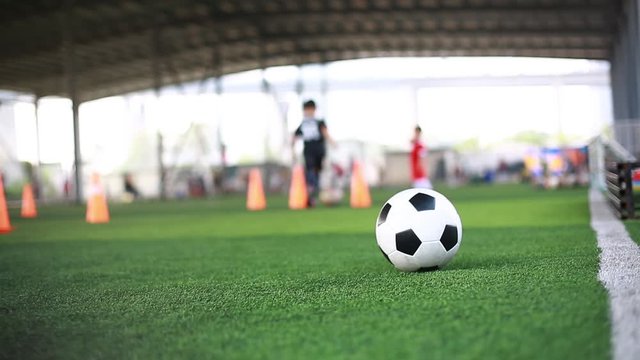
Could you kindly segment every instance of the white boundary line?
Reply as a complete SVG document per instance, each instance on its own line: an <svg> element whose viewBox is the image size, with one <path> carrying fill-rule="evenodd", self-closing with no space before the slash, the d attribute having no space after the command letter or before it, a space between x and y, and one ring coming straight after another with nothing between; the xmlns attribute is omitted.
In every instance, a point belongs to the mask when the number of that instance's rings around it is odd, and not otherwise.
<svg viewBox="0 0 640 360"><path fill-rule="evenodd" d="M640 360L640 248L630 237L623 224L613 213L603 194L598 189L592 189L589 194L591 217L591 225L596 233L598 245L601 251L600 262L599 279L608 291L610 307L610 317L612 325L613 360Z"/></svg>

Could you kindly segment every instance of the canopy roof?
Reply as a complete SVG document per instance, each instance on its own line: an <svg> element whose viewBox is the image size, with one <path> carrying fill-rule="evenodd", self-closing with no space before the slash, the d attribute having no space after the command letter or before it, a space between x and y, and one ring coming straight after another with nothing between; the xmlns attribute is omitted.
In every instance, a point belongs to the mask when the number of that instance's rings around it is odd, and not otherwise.
<svg viewBox="0 0 640 360"><path fill-rule="evenodd" d="M42 96L72 96L81 101L263 67L381 56L519 56L609 59L622 0L239 0L74 0L67 1L37 0L0 0L0 88L30 92Z"/></svg>

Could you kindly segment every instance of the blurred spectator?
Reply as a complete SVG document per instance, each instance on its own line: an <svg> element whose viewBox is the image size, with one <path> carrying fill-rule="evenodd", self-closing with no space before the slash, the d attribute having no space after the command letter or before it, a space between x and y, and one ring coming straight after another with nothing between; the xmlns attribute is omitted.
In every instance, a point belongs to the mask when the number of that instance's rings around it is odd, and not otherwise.
<svg viewBox="0 0 640 360"><path fill-rule="evenodd" d="M412 175L413 187L431 189L432 185L429 179L428 172L424 164L427 159L427 147L421 142L422 129L417 125L414 130L414 135L412 141L412 150L410 154L411 169Z"/></svg>
<svg viewBox="0 0 640 360"><path fill-rule="evenodd" d="M124 189L126 198L126 200L132 201L141 197L141 195L134 183L132 176L130 173L125 173L123 176L124 185Z"/></svg>

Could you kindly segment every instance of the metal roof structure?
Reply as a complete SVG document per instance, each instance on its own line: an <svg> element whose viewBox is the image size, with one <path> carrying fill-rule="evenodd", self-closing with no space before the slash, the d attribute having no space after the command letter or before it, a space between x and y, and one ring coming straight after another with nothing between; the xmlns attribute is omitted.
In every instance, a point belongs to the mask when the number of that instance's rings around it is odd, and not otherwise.
<svg viewBox="0 0 640 360"><path fill-rule="evenodd" d="M0 0L0 88L34 93L38 96L56 95L74 98L80 102L118 94L218 76L223 74L271 66L310 63L378 56L518 56L611 59L622 0L232 0L115 0L111 1L85 0L54 1L50 0Z"/></svg>

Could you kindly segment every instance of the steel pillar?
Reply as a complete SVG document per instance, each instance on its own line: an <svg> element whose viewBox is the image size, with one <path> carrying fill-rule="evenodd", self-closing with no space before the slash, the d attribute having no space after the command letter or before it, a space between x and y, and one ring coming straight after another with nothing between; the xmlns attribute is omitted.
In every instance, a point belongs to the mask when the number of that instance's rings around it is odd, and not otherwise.
<svg viewBox="0 0 640 360"><path fill-rule="evenodd" d="M160 64L160 48L161 44L160 33L160 26L156 23L156 27L151 35L151 50L151 63L154 93L157 105L159 102L162 85L162 74ZM160 199L165 200L167 196L166 190L166 168L164 162L164 138L159 125L156 134L156 140L157 144L156 151L158 168L159 184L159 195Z"/></svg>
<svg viewBox="0 0 640 360"><path fill-rule="evenodd" d="M321 91L323 111L322 113L325 120L328 116L328 96L329 86L328 73L327 66L328 66L327 62L323 62L322 65Z"/></svg>
<svg viewBox="0 0 640 360"><path fill-rule="evenodd" d="M74 175L75 203L81 204L83 195L82 173L82 161L80 145L79 110L80 102L77 89L77 68L74 44L73 23L74 17L70 6L72 1L67 1L67 10L64 14L64 41L65 57L65 74L67 82L67 91L71 101L73 125L74 153Z"/></svg>
<svg viewBox="0 0 640 360"><path fill-rule="evenodd" d="M39 106L40 98L36 95L34 98L34 115L35 125L36 147L36 164L35 168L33 172L34 179L32 179L33 185L37 186L38 190L36 194L38 198L43 198L42 185L42 178L41 163L42 165L41 156L40 136L39 115Z"/></svg>
<svg viewBox="0 0 640 360"><path fill-rule="evenodd" d="M611 61L611 84L613 97L614 111L614 116L616 121L634 120L640 120L640 0L629 0L624 3L620 20L619 21L620 26L615 41Z"/></svg>
<svg viewBox="0 0 640 360"><path fill-rule="evenodd" d="M34 98L34 114L35 124L36 146L36 164L39 174L41 165L41 153L40 138L39 109L39 105L40 99L37 95Z"/></svg>

